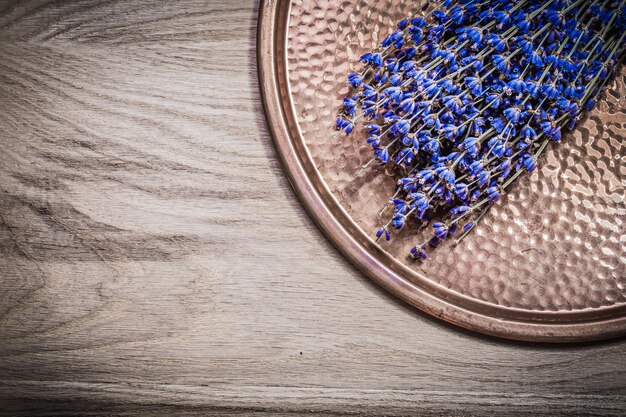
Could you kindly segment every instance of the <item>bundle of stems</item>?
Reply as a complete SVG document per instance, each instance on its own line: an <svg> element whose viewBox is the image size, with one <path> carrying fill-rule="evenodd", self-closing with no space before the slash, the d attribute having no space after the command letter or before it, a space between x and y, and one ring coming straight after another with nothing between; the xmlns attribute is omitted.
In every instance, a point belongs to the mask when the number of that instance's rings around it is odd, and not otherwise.
<svg viewBox="0 0 626 417"><path fill-rule="evenodd" d="M352 91L343 101L342 109L336 123L337 130L349 135L361 118L374 156L360 171L379 165L391 166L398 175L396 188L381 214L393 209L375 235L390 240L392 231L403 229L409 218L433 226L433 236L411 248L414 258L426 259L428 246L436 246L450 236L458 234L457 243L471 231L487 211L522 174L535 170L539 158L550 142L560 142L562 129L573 129L583 112L593 108L600 94L614 75L626 49L626 0L517 0L447 0L425 15L399 21L396 30L383 40L379 49L361 56L362 70L347 75Z"/></svg>

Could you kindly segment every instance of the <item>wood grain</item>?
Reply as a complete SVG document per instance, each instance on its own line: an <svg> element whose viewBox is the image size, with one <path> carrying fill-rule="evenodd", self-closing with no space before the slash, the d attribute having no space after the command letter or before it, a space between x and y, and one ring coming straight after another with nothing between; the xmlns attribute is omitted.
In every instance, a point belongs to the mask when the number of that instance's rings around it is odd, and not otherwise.
<svg viewBox="0 0 626 417"><path fill-rule="evenodd" d="M299 204L283 174L265 126L258 92L255 56L257 1L32 0L0 2L0 318L0 415L208 415L352 414L367 415L624 415L626 408L626 341L559 347L512 343L473 335L436 321L402 305L369 282L328 244Z"/></svg>

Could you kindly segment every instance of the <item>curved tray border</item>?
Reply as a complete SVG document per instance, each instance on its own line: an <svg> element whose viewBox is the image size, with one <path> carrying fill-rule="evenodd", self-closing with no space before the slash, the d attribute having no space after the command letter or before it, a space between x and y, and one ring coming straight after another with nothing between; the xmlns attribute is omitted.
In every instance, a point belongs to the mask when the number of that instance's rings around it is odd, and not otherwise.
<svg viewBox="0 0 626 417"><path fill-rule="evenodd" d="M396 296L415 307L431 315L470 330L494 336L517 340L560 343L586 341L614 338L626 334L626 308L618 307L568 312L537 312L491 305L445 289L406 267L391 257L358 227L333 196L316 169L306 147L296 119L287 78L287 25L291 4L291 0L261 0L257 41L257 55L260 87L266 119L284 169L292 186L308 212L329 239L346 257L375 282ZM414 277L413 281L405 277Z"/></svg>

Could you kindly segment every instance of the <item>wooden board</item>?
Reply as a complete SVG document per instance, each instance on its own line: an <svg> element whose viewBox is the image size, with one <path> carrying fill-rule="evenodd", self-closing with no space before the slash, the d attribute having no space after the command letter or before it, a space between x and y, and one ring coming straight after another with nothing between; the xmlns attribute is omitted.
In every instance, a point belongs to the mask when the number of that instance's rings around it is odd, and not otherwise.
<svg viewBox="0 0 626 417"><path fill-rule="evenodd" d="M214 1L42 1L0 1L0 383L0 415L167 415L248 414L477 415L623 415L626 408L626 341L560 347L511 343L469 334L405 307L370 282L332 248L301 208L282 172L264 122L258 92L255 53L257 2L252 0Z"/></svg>

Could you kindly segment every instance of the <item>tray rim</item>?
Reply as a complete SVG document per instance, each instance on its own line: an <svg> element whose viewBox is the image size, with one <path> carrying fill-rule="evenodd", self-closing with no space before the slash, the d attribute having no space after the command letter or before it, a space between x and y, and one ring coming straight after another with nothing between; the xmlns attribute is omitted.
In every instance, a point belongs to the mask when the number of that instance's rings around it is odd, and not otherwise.
<svg viewBox="0 0 626 417"><path fill-rule="evenodd" d="M292 0L260 0L257 34L257 62L260 90L265 118L282 166L293 189L308 213L325 235L337 249L368 277L392 294L427 314L472 331L508 339L537 342L570 343L614 338L626 334L626 305L571 311L553 311L539 312L493 305L449 290L431 281L427 278L403 265L385 252L365 234L336 200L317 171L308 152L298 124L287 78L287 32ZM420 281L421 286L407 278L405 274L411 275ZM459 300L465 302L466 306L459 304Z"/></svg>

